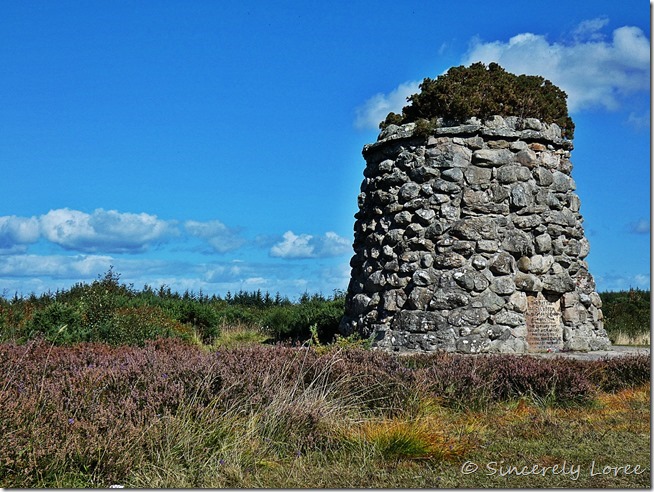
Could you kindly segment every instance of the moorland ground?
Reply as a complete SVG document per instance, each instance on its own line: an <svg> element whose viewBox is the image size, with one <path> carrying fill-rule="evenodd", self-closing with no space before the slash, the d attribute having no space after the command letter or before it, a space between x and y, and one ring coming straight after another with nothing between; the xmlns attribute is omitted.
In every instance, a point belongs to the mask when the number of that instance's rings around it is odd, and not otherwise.
<svg viewBox="0 0 654 492"><path fill-rule="evenodd" d="M400 357L368 349L365 339L334 337L333 325L342 312L343 296L305 296L297 302L260 293L237 293L227 299L123 286L112 271L94 283L39 297L0 300L0 414L0 487L127 487L158 488L209 487L364 487L385 488L528 487L637 488L650 487L650 356L643 354L593 360L506 355L470 356L441 353ZM643 338L649 325L649 292L631 291L603 295L606 322L611 338L617 333Z"/></svg>

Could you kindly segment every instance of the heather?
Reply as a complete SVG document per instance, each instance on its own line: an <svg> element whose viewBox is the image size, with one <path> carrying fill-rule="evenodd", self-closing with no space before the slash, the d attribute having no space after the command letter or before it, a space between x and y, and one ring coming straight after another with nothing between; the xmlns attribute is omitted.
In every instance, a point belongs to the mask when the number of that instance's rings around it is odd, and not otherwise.
<svg viewBox="0 0 654 492"><path fill-rule="evenodd" d="M630 356L617 359L590 361L556 358L550 360L510 355L475 356L441 353L401 357L344 343L330 345L254 345L208 349L173 338L144 341L143 346L116 346L104 343L81 343L62 347L40 337L23 344L3 343L0 348L0 487L107 487L115 483L129 487L371 487L544 486L546 477L513 477L515 481L460 472L467 461L482 462L492 458L544 464L564 460L589 466L592 460L606 464L624 461L645 466L649 463L649 356ZM650 481L648 472L630 477L582 477L573 483L557 476L560 486L645 486Z"/></svg>
<svg viewBox="0 0 654 492"><path fill-rule="evenodd" d="M448 353L397 355L367 349L368 341L336 335L345 299L339 291L330 297L305 294L295 301L260 291L229 293L223 298L187 292L179 294L165 287L136 289L111 270L93 282L39 296L0 298L0 483L0 487L107 487L111 485L152 488L219 487L237 488L346 487L402 488L467 487L645 487L650 483L650 470L636 475L591 476L589 466L646 465L650 462L649 404L650 356L634 356L588 361L563 358L541 359L524 355L465 355ZM608 334L641 333L649 328L649 293L633 291L602 295ZM515 465L577 463L587 472L573 481L567 476L508 476L461 472L466 464L502 461Z"/></svg>

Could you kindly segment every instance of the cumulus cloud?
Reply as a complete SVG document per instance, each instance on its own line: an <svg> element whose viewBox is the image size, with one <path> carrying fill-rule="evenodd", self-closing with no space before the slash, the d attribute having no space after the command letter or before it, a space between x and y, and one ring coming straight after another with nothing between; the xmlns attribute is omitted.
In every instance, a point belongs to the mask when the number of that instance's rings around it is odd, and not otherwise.
<svg viewBox="0 0 654 492"><path fill-rule="evenodd" d="M317 254L321 257L329 257L338 256L352 251L352 241L342 237L333 232L327 232L323 238L316 238L317 246Z"/></svg>
<svg viewBox="0 0 654 492"><path fill-rule="evenodd" d="M323 269L320 276L324 284L332 286L333 289L346 290L350 281L351 273L351 268L348 262L345 262L341 264Z"/></svg>
<svg viewBox="0 0 654 492"><path fill-rule="evenodd" d="M572 112L594 107L601 107L611 110L619 108L622 97L637 91L648 91L650 86L650 42L640 28L631 26L624 26L614 30L609 40L602 30L610 21L606 18L597 18L583 21L570 34L570 42L549 42L546 36L532 33L520 33L505 41L485 41L475 37L461 63L466 66L479 61L486 63L497 62L508 71L516 74L541 75L563 89L568 95L568 108ZM390 111L400 113L408 96L419 91L419 82L407 80L387 94L377 93L355 110L355 127L362 129L374 129Z"/></svg>
<svg viewBox="0 0 654 492"><path fill-rule="evenodd" d="M0 256L0 294L5 296L14 292L25 294L52 291L80 282L88 283L96 279L113 267L114 271L120 274L122 283L128 284L132 283L138 287L146 284L156 287L166 284L170 285L169 278L182 279L187 275L193 275L192 281L198 281L204 271L202 267L182 262L154 259L145 259L138 257L124 258L100 254L45 255L31 254L19 254L11 256Z"/></svg>
<svg viewBox="0 0 654 492"><path fill-rule="evenodd" d="M52 210L39 218L40 230L43 237L49 241L59 245L66 249L90 253L104 252L115 253L137 253L146 250L149 246L166 240L177 232L173 223L161 220L155 216L144 213L138 214L99 209L90 214L65 208Z"/></svg>
<svg viewBox="0 0 654 492"><path fill-rule="evenodd" d="M339 258L322 262L253 262L237 260L220 262L198 263L178 261L147 259L136 256L129 257L95 254L47 255L22 254L10 256L0 256L0 295L9 296L14 292L24 295L31 293L41 293L67 287L77 282L90 282L99 277L112 266L121 277L121 282L139 287L146 285L156 288L164 286L181 293L187 290L194 292L215 293L224 296L227 291L252 290L260 289L272 293L279 292L292 298L304 292L318 292L331 293L334 288L346 288L349 280L349 268L346 261Z"/></svg>
<svg viewBox="0 0 654 492"><path fill-rule="evenodd" d="M289 258L309 258L314 256L314 247L309 244L314 237L306 234L296 235L291 231L288 231L283 234L283 241L276 244L271 248L270 255L274 257Z"/></svg>
<svg viewBox="0 0 654 492"><path fill-rule="evenodd" d="M634 283L635 281L637 287L645 288L649 288L650 284L650 275L648 274L636 274L634 277Z"/></svg>
<svg viewBox="0 0 654 492"><path fill-rule="evenodd" d="M252 288L257 288L266 285L268 282L268 280L262 277L249 277L243 280L244 287L249 289Z"/></svg>
<svg viewBox="0 0 654 492"><path fill-rule="evenodd" d="M631 26L624 26L614 30L610 40L606 41L601 29L609 22L606 18L586 20L574 30L572 43L549 42L545 36L532 33L522 33L512 37L507 41L497 41L485 42L480 39L474 39L463 61L464 66L479 61L486 63L497 62L508 71L517 74L540 75L562 88L568 95L568 105L571 112L593 107L602 107L609 110L619 108L621 98L633 92L649 90L650 52L648 40L641 29Z"/></svg>
<svg viewBox="0 0 654 492"><path fill-rule="evenodd" d="M377 93L366 101L359 107L355 109L355 122L354 124L357 129L377 129L380 122L384 120L389 112L401 113L401 109L407 104L407 97L419 91L419 87L420 81L409 81L401 84L396 88L387 94Z"/></svg>
<svg viewBox="0 0 654 492"><path fill-rule="evenodd" d="M35 217L30 218L11 216L4 216L0 218L0 254L14 254L26 251L27 245L38 241L40 233L39 222Z"/></svg>
<svg viewBox="0 0 654 492"><path fill-rule="evenodd" d="M97 209L91 213L65 208L51 210L42 216L28 217L4 216L0 217L0 254L14 254L26 252L28 245L36 242L41 238L69 250L85 253L141 253L154 245L166 242L172 237L181 234L176 221L166 221L146 213L124 213L112 210ZM205 240L215 252L223 253L237 249L245 243L245 239L241 237L239 229L229 227L217 220L204 222L189 220L184 223L184 230L190 236Z"/></svg>
<svg viewBox="0 0 654 492"><path fill-rule="evenodd" d="M227 264L217 264L205 265L203 268L203 280L210 283L219 283L240 281L243 276L251 274L251 269L241 264L232 262Z"/></svg>
<svg viewBox="0 0 654 492"><path fill-rule="evenodd" d="M185 222L184 226L186 230L190 235L205 240L217 253L223 253L237 249L243 245L245 241L240 235L240 231L228 227L218 220L215 220L206 222L190 221Z"/></svg>
<svg viewBox="0 0 654 492"><path fill-rule="evenodd" d="M292 231L287 231L283 236L283 240L273 245L270 251L270 256L274 257L298 259L299 258L312 258L331 257L341 255L350 251L351 245L351 241L340 236L333 232L328 232L323 236L318 237L306 234L295 235Z"/></svg>

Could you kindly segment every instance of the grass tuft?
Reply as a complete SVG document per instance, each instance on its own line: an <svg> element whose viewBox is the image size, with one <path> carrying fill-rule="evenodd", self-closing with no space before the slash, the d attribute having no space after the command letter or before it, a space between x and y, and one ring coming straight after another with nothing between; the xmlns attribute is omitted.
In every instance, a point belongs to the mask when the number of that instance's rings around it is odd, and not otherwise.
<svg viewBox="0 0 654 492"><path fill-rule="evenodd" d="M212 348L229 348L260 344L271 341L271 337L260 328L249 324L241 323L223 324L219 331L219 336L215 338L212 344Z"/></svg>
<svg viewBox="0 0 654 492"><path fill-rule="evenodd" d="M379 457L385 461L414 460L450 460L461 457L467 449L464 444L451 437L447 437L442 427L434 419L411 420L369 420L351 428L344 437L350 442L363 447L370 446Z"/></svg>
<svg viewBox="0 0 654 492"><path fill-rule="evenodd" d="M627 333L620 331L611 333L610 339L614 345L629 346L651 346L651 334L650 332L634 334Z"/></svg>

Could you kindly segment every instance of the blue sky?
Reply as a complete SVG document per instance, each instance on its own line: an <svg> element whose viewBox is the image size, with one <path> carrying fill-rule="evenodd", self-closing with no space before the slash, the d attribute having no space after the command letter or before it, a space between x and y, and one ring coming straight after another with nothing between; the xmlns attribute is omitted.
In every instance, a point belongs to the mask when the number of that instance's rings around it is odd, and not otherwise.
<svg viewBox="0 0 654 492"><path fill-rule="evenodd" d="M326 294L347 287L357 197L365 163L360 153L364 144L376 141L379 121L390 111L399 111L422 78L438 76L454 65L496 61L510 72L542 75L568 92L570 112L576 124L573 170L591 249L588 261L600 291L650 287L650 5L641 0L560 2L314 1L62 1L2 1L0 7L0 291L8 296L66 288L79 281L90 282L113 266L125 283L223 295L228 291L262 289L296 298L304 292Z"/></svg>

